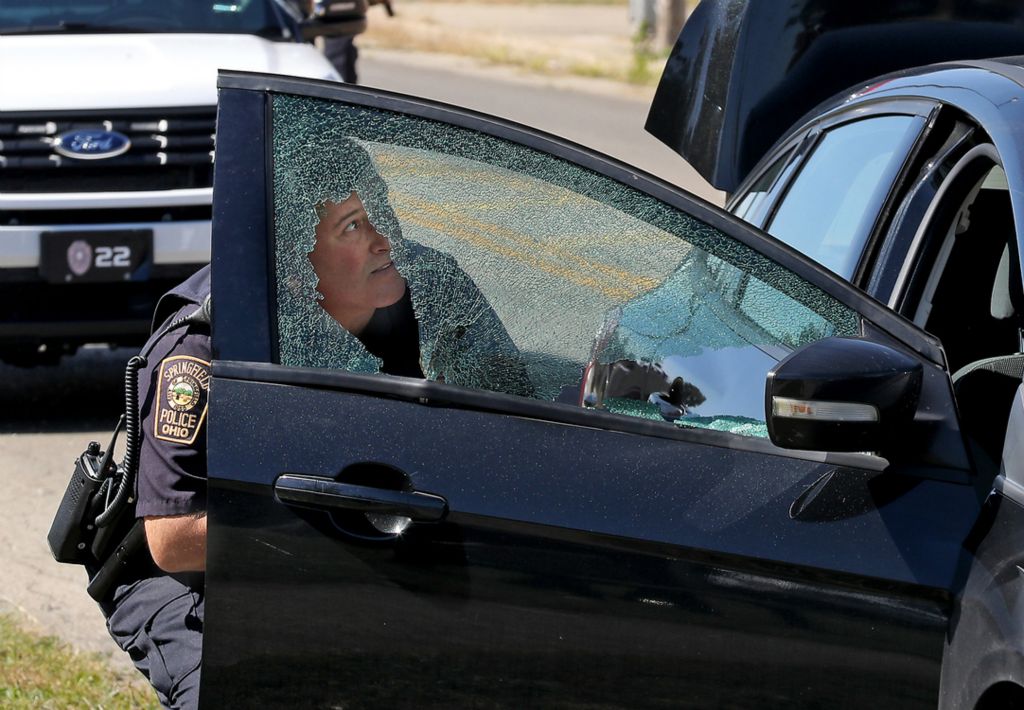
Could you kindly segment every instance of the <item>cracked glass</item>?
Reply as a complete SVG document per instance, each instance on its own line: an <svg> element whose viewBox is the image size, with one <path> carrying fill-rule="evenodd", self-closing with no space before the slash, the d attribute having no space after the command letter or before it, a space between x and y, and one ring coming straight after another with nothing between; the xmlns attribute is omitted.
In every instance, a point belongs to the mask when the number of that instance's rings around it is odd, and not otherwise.
<svg viewBox="0 0 1024 710"><path fill-rule="evenodd" d="M273 190L280 363L290 366L330 368L413 377L693 427L715 429L750 436L765 436L763 393L766 371L793 349L826 336L858 333L856 314L808 283L716 229L644 193L569 162L505 140L426 119L316 99L273 96Z"/></svg>

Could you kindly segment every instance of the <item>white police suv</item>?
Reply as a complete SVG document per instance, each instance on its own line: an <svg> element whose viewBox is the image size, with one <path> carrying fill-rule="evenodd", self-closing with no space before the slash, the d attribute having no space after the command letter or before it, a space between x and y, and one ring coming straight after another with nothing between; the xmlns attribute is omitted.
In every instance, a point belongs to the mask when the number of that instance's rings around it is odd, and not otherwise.
<svg viewBox="0 0 1024 710"><path fill-rule="evenodd" d="M311 27L286 0L54 0L4 0L0 10L0 224L0 360L24 364L52 361L86 343L132 344L145 338L155 302L161 293L209 260L217 68L247 69L327 79L339 78L322 54L302 39L323 30L323 22Z"/></svg>

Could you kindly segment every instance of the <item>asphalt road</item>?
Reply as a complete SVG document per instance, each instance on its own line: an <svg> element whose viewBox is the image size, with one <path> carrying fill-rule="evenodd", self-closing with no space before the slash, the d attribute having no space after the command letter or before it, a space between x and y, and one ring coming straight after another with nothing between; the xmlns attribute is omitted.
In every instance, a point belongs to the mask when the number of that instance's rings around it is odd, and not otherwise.
<svg viewBox="0 0 1024 710"><path fill-rule="evenodd" d="M410 55L377 50L362 52L360 81L365 85L428 98L505 118L567 139L636 167L715 204L722 205L725 195L712 187L675 153L643 130L652 92L596 80L525 77L513 70L482 67L466 61L439 55Z"/></svg>
<svg viewBox="0 0 1024 710"><path fill-rule="evenodd" d="M90 348L52 368L20 369L0 364L0 477L5 491L4 524L0 526L0 544L5 582L0 591L0 610L16 611L29 626L59 635L81 649L109 654L116 667L127 672L131 666L106 635L101 615L84 590L85 579L82 568L54 563L45 544L45 534L71 471L73 459L91 439L106 440L119 412L124 364L132 352ZM411 61L392 54L366 51L361 61L363 83L406 93L415 93L530 124L626 161L720 204L721 198L676 156L642 131L647 102L640 96L614 96L605 86L597 91L582 91L578 82L528 81L514 75L423 58Z"/></svg>

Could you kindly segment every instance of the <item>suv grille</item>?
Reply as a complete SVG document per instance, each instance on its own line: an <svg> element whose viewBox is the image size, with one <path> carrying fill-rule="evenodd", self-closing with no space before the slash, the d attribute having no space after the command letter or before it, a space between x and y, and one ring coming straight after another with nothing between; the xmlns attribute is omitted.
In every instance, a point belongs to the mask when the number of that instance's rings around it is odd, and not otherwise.
<svg viewBox="0 0 1024 710"><path fill-rule="evenodd" d="M43 193L153 190L210 187L212 183L215 113L214 107L183 109L149 109L72 112L0 113L0 192ZM120 132L131 140L131 148L122 155L103 159L77 159L59 155L54 149L54 141L60 134L74 129L96 129Z"/></svg>

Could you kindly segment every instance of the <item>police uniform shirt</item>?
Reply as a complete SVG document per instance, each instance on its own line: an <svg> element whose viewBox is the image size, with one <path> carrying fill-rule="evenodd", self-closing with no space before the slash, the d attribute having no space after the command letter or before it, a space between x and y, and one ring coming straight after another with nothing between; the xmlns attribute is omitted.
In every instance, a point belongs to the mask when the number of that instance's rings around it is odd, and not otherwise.
<svg viewBox="0 0 1024 710"><path fill-rule="evenodd" d="M405 293L399 301L391 306L377 309L363 331L357 336L370 353L382 360L381 371L388 374L417 378L424 378L420 364L419 335L418 327L408 287Z"/></svg>
<svg viewBox="0 0 1024 710"><path fill-rule="evenodd" d="M147 357L148 365L140 374L139 385L142 434L137 485L136 517L184 515L206 510L207 469L206 464L206 425L209 397L211 346L208 325L178 326L158 338ZM209 271L208 267L170 293L185 302L158 327L157 332L167 324L196 310L209 288Z"/></svg>

